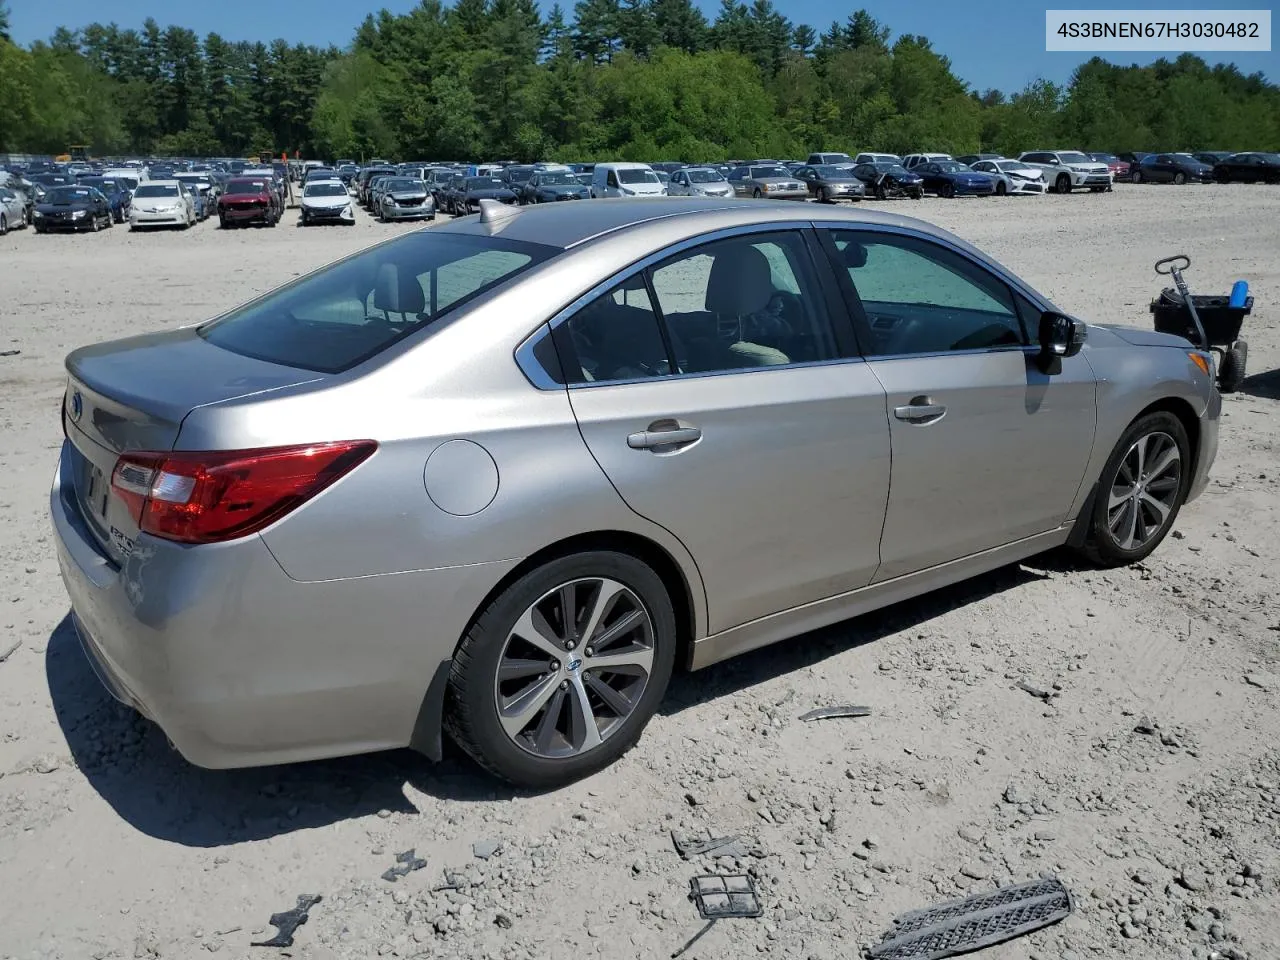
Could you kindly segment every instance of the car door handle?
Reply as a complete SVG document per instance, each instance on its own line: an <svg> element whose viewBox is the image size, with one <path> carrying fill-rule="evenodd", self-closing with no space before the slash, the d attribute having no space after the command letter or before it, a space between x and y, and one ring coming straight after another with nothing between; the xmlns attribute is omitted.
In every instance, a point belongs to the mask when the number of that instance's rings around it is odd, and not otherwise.
<svg viewBox="0 0 1280 960"><path fill-rule="evenodd" d="M687 445L699 440L702 436L701 430L696 427L677 427L666 429L651 429L630 434L627 438L627 445L633 449L651 449L659 447L671 447Z"/></svg>
<svg viewBox="0 0 1280 960"><path fill-rule="evenodd" d="M943 405L935 404L929 397L921 396L912 399L909 404L895 407L894 414L896 418L913 424L926 424L935 422L944 416L947 408Z"/></svg>

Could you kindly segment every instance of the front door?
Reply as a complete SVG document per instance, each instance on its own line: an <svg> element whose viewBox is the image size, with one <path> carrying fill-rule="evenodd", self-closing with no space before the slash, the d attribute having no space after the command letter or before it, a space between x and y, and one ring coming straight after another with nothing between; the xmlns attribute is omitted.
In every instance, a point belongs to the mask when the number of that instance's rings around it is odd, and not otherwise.
<svg viewBox="0 0 1280 960"><path fill-rule="evenodd" d="M567 319L556 332L573 409L588 447L627 505L680 538L695 560L705 585L711 633L868 584L879 563L879 541L889 483L889 436L883 390L866 362L850 355L848 340L829 321L839 308L829 284L820 283L805 232L776 230L715 240L636 273Z"/></svg>
<svg viewBox="0 0 1280 960"><path fill-rule="evenodd" d="M945 244L887 231L832 230L829 248L842 263L856 291L858 320L871 368L886 391L892 446L892 479L876 581L889 579L1061 527L1080 488L1092 448L1096 423L1095 378L1084 354L1063 360L1061 373L1049 376L1037 369L1026 328L1038 326L1038 312L1025 297L984 265Z"/></svg>

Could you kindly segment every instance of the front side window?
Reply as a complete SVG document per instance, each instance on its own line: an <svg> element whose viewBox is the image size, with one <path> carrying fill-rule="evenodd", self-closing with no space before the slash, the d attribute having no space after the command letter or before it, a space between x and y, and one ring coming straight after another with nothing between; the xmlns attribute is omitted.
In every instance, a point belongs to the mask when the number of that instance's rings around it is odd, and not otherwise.
<svg viewBox="0 0 1280 960"><path fill-rule="evenodd" d="M326 373L343 371L382 351L399 340L436 323L452 309L509 280L555 253L555 248L488 237L470 237L428 232L413 234L363 252L298 281L198 328L203 338L227 350L266 361Z"/></svg>
<svg viewBox="0 0 1280 960"><path fill-rule="evenodd" d="M871 231L831 231L837 257L846 270L865 312L871 339L865 352L878 356L914 355L1020 346L1027 342L1013 293L1003 281L966 258L938 244L914 237Z"/></svg>

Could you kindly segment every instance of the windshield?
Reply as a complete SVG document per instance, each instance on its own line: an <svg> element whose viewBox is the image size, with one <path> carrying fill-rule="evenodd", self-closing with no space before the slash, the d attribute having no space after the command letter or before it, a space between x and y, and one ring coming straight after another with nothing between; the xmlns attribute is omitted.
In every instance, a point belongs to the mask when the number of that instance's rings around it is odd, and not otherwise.
<svg viewBox="0 0 1280 960"><path fill-rule="evenodd" d="M577 185L577 182L569 173L559 172L553 173L544 173L540 175L539 181L540 185Z"/></svg>
<svg viewBox="0 0 1280 960"><path fill-rule="evenodd" d="M725 178L718 171L707 169L691 169L686 172L689 181L693 183L703 183L724 182Z"/></svg>
<svg viewBox="0 0 1280 960"><path fill-rule="evenodd" d="M505 188L507 185L503 180L497 177L472 177L467 179L465 185L467 189L472 189L481 190Z"/></svg>
<svg viewBox="0 0 1280 960"><path fill-rule="evenodd" d="M91 197L93 192L90 188L65 186L51 189L46 197L46 202L54 204L68 204L88 201Z"/></svg>
<svg viewBox="0 0 1280 960"><path fill-rule="evenodd" d="M955 161L935 161L933 165L940 171L946 173L955 173L968 172L972 169L966 165Z"/></svg>
<svg viewBox="0 0 1280 960"><path fill-rule="evenodd" d="M167 185L163 184L143 184L136 190L135 197L141 199L157 197L175 197L179 196L179 189L177 185L171 184Z"/></svg>
<svg viewBox="0 0 1280 960"><path fill-rule="evenodd" d="M1077 163L1086 163L1090 162L1090 158L1086 157L1083 153L1070 151L1058 154L1060 162L1068 164Z"/></svg>
<svg viewBox="0 0 1280 960"><path fill-rule="evenodd" d="M506 173L507 179L515 181L524 181L529 179L534 171L533 166L515 166L507 168Z"/></svg>
<svg viewBox="0 0 1280 960"><path fill-rule="evenodd" d="M333 196L347 196L347 189L340 182L332 181L324 181L316 183L309 184L305 187L304 196L312 197Z"/></svg>
<svg viewBox="0 0 1280 960"><path fill-rule="evenodd" d="M751 179L784 178L788 178L792 176L786 169L779 166L760 166L758 167L751 167L749 175Z"/></svg>
<svg viewBox="0 0 1280 960"><path fill-rule="evenodd" d="M376 246L287 286L199 328L199 334L214 345L239 354L289 366L329 373L343 371L382 351L404 337L425 330L451 310L557 253L556 248L501 239L428 231Z"/></svg>
<svg viewBox="0 0 1280 960"><path fill-rule="evenodd" d="M661 182L653 170L633 168L629 169L624 168L616 171L618 182L625 184L634 184L645 183L656 184Z"/></svg>
<svg viewBox="0 0 1280 960"><path fill-rule="evenodd" d="M1094 160L1101 162L1105 162L1107 163L1118 162L1118 158L1113 155L1104 153L1094 153L1090 155Z"/></svg>
<svg viewBox="0 0 1280 960"><path fill-rule="evenodd" d="M384 180L381 184L381 188L385 191L404 191L411 190L420 191L424 189L422 181L409 178L392 178Z"/></svg>
<svg viewBox="0 0 1280 960"><path fill-rule="evenodd" d="M846 180L855 178L850 168L842 166L828 165L821 165L813 168L819 176L825 179Z"/></svg>
<svg viewBox="0 0 1280 960"><path fill-rule="evenodd" d="M1172 156L1181 160L1188 161L1199 164L1201 162L1190 154L1184 153L1177 153Z"/></svg>
<svg viewBox="0 0 1280 960"><path fill-rule="evenodd" d="M265 188L263 183L255 181L229 182L224 192L228 195L234 195L238 194L245 195L262 193Z"/></svg>
<svg viewBox="0 0 1280 960"><path fill-rule="evenodd" d="M1039 168L1030 168L1027 164L1017 161L998 161L994 163L999 170L1014 172L1031 171Z"/></svg>
<svg viewBox="0 0 1280 960"><path fill-rule="evenodd" d="M117 192L120 188L114 179L106 179L97 177L83 179L80 185L97 188L102 192L108 194Z"/></svg>

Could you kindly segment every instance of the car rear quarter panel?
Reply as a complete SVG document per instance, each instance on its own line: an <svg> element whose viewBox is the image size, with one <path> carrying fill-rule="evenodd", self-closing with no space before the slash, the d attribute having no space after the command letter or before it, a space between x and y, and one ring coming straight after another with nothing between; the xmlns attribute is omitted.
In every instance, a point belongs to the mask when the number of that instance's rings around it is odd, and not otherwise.
<svg viewBox="0 0 1280 960"><path fill-rule="evenodd" d="M513 350L545 319L593 283L579 258L565 258L533 284L523 283L477 302L461 317L372 371L333 378L320 389L289 391L256 402L215 404L192 411L183 425L178 448L211 449L370 438L381 445L373 457L329 489L265 531L262 538L281 566L294 580L314 582L517 561L570 538L612 530L637 535L657 544L675 561L690 589L696 632L705 631L705 600L695 563L676 537L628 509L583 443L564 388L541 390L530 384L514 361ZM497 468L497 491L489 505L466 517L446 512L429 495L425 474L427 459L443 444L460 438L483 446ZM455 478L455 485L484 487L488 476Z"/></svg>

